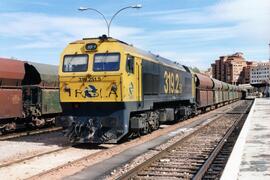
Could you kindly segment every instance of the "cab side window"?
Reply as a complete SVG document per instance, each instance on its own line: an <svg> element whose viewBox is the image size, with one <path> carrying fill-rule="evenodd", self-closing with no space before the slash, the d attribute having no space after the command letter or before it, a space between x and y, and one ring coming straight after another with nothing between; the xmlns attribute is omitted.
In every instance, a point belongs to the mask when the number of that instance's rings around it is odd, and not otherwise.
<svg viewBox="0 0 270 180"><path fill-rule="evenodd" d="M127 56L126 66L126 70L129 74L130 73L134 74L134 56L127 55L129 56Z"/></svg>

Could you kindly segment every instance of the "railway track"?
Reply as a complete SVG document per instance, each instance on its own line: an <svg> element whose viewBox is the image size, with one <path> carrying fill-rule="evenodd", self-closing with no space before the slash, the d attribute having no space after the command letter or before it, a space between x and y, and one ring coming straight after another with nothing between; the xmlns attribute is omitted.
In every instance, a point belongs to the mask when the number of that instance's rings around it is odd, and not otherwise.
<svg viewBox="0 0 270 180"><path fill-rule="evenodd" d="M28 142L26 141L31 141L35 142L37 140L33 138L49 138L45 135L49 135L49 133L57 133L61 131L63 129L60 127L49 127L47 128L46 128L31 130L20 132L15 132L11 134L3 135L5 136L0 136L0 141L4 141L8 142L8 140L14 141L13 140L20 142L23 141ZM59 142L59 146L57 147L53 147L49 150L44 151L43 152L41 147L41 152L37 153L36 152L30 155L28 155L22 158L14 159L12 161L8 161L0 164L0 169L6 167L21 163L32 159L58 152L68 149L70 146L71 148L71 144L68 142L63 143ZM40 141L40 143L46 142L46 141ZM23 156L24 153L20 153L23 154L20 156ZM32 139L33 140L29 139L30 138L32 138ZM47 141L48 142L51 142L49 141L51 140Z"/></svg>
<svg viewBox="0 0 270 180"><path fill-rule="evenodd" d="M226 140L230 137L236 136L235 129L239 126L239 122L244 123L240 120L244 120L250 108L252 101L244 101L244 102L227 113L192 133L150 158L121 176L119 179L192 179L213 179L219 175L220 175L229 155L228 149L232 146L233 138L229 141Z"/></svg>
<svg viewBox="0 0 270 180"><path fill-rule="evenodd" d="M11 166L16 164L21 163L25 161L26 161L36 158L47 155L54 153L57 153L65 150L71 147L72 146L66 145L62 147L60 147L60 148L45 152L41 153L28 157L26 157L21 159L6 163L2 164L0 164L0 168Z"/></svg>
<svg viewBox="0 0 270 180"><path fill-rule="evenodd" d="M222 148L216 156L211 164L207 170L203 175L202 179L220 179L221 176L232 151L237 139L239 134L240 134L242 128L245 121L244 120L246 119L247 115L244 115L243 119L242 119L234 129L230 135L226 140Z"/></svg>
<svg viewBox="0 0 270 180"><path fill-rule="evenodd" d="M10 133L6 135L1 135L0 137L0 141L8 140L21 137L33 135L37 135L47 133L54 132L62 130L62 127L47 127L49 128L45 128L32 130L21 131Z"/></svg>

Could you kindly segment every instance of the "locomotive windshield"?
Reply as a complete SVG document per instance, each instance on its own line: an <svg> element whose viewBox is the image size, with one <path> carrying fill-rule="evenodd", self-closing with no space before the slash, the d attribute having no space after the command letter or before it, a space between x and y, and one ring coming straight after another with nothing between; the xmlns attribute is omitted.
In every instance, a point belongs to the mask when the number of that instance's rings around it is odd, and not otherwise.
<svg viewBox="0 0 270 180"><path fill-rule="evenodd" d="M64 58L63 68L63 72L83 72L87 71L88 63L88 55L66 55Z"/></svg>
<svg viewBox="0 0 270 180"><path fill-rule="evenodd" d="M95 54L94 58L94 62L93 69L95 71L117 71L119 70L120 60L120 54L118 53L101 53L99 54Z"/></svg>

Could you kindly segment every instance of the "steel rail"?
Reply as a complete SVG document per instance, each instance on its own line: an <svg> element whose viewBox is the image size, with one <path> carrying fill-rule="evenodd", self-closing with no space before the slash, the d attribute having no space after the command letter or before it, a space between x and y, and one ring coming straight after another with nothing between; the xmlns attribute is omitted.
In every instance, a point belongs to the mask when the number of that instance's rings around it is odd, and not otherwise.
<svg viewBox="0 0 270 180"><path fill-rule="evenodd" d="M33 135L38 135L46 133L59 131L62 130L62 127L53 127L51 128L47 128L35 130L29 131L30 130L23 132L16 132L9 134L5 135L1 135L0 137L0 141L8 140L16 138L28 136Z"/></svg>
<svg viewBox="0 0 270 180"><path fill-rule="evenodd" d="M10 162L2 164L0 164L0 168L2 168L14 165L15 164L21 163L25 161L26 161L39 157L50 154L62 151L67 149L71 147L72 146L63 146L65 147L61 147L61 148L50 151L49 151L42 153L32 156L20 159Z"/></svg>
<svg viewBox="0 0 270 180"><path fill-rule="evenodd" d="M208 159L207 159L199 170L192 179L195 180L197 180L202 179L202 178L207 171L218 154L222 149L222 148L226 142L228 138L232 133L239 123L243 118L245 114L241 114L241 115L238 120L237 119L234 123L226 133L225 135L220 141L216 147L210 155Z"/></svg>
<svg viewBox="0 0 270 180"><path fill-rule="evenodd" d="M47 174L52 173L62 168L66 168L65 167L70 165L73 164L79 163L85 160L86 159L90 159L88 158L94 157L92 158L96 157L101 154L105 152L103 151L110 150L112 148L116 147L114 146L107 149L102 149L102 150L86 156L78 159L71 162L66 163L53 168L48 170L46 170L38 174L34 175L27 179L38 179L42 176Z"/></svg>

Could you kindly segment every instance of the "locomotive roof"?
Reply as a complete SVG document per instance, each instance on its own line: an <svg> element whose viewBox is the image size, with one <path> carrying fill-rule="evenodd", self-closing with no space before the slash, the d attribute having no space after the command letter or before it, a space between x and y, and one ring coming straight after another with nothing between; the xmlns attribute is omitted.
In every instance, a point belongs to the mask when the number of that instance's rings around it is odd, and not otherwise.
<svg viewBox="0 0 270 180"><path fill-rule="evenodd" d="M106 36L102 36L98 38L84 38L83 41L85 40L98 40L106 42L107 41L114 42L118 42L122 44L125 47L132 51L145 57L145 58L149 58L149 60L153 60L162 64L170 66L174 68L176 68L182 71L186 71L186 69L179 63L175 61L173 61L155 54L149 51L149 52L143 50L135 47L134 46L127 43L123 41L109 37L107 38ZM82 40L71 43L71 44L76 43L81 43L82 41L80 41Z"/></svg>
<svg viewBox="0 0 270 180"><path fill-rule="evenodd" d="M182 71L186 71L186 69L179 63L175 61L170 60L166 58L162 57L158 55L153 54L153 53L142 50L138 48L134 47L130 45L127 45L133 48L137 53L141 54L146 57L148 57L148 58L156 61L162 64L168 65L174 68L180 69Z"/></svg>

